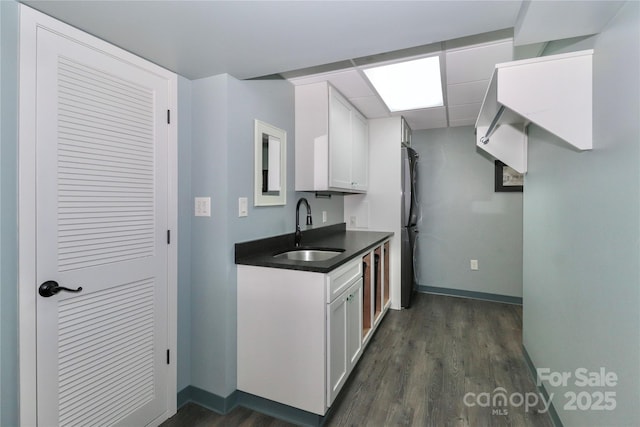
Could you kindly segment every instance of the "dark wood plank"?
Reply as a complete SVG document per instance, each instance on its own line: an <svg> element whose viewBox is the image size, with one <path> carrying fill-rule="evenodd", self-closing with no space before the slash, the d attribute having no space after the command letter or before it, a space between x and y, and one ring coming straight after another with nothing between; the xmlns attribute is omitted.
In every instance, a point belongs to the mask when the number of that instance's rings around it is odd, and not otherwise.
<svg viewBox="0 0 640 427"><path fill-rule="evenodd" d="M519 306L435 295L417 294L411 309L388 313L334 404L333 411L326 421L327 426L530 426L553 427L548 413L540 414L536 409L508 406L505 413L494 413L495 408L465 405L464 398L466 393L492 393L499 387L505 388L508 397L512 393L537 392L522 353L522 310ZM289 426L286 422L243 408L237 408L225 416L219 415L191 403L181 408L176 416L164 423L162 427L203 426Z"/></svg>

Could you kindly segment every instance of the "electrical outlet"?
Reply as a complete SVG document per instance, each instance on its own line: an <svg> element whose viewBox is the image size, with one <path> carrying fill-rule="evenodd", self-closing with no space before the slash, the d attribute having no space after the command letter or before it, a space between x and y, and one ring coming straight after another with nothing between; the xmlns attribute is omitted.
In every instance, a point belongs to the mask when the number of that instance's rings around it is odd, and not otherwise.
<svg viewBox="0 0 640 427"><path fill-rule="evenodd" d="M356 227L356 217L357 216L354 215L350 216L350 220L349 223L350 227Z"/></svg>
<svg viewBox="0 0 640 427"><path fill-rule="evenodd" d="M195 197L195 202L194 213L196 217L211 217L211 197Z"/></svg>
<svg viewBox="0 0 640 427"><path fill-rule="evenodd" d="M325 223L327 222L327 211L322 211L322 222Z"/></svg>
<svg viewBox="0 0 640 427"><path fill-rule="evenodd" d="M247 217L248 215L248 198L246 197L240 197L238 200L238 216L241 217Z"/></svg>
<svg viewBox="0 0 640 427"><path fill-rule="evenodd" d="M470 261L470 269L475 271L479 269L478 260L472 259Z"/></svg>

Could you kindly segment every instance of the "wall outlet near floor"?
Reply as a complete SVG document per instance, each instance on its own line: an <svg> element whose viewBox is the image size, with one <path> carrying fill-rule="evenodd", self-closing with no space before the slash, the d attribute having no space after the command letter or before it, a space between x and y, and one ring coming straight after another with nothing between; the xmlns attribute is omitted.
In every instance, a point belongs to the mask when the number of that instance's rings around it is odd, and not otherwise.
<svg viewBox="0 0 640 427"><path fill-rule="evenodd" d="M470 261L470 269L474 271L479 269L478 262L478 260L472 259Z"/></svg>
<svg viewBox="0 0 640 427"><path fill-rule="evenodd" d="M356 223L357 223L355 215L351 215L349 221L349 226L352 227L356 227Z"/></svg>
<svg viewBox="0 0 640 427"><path fill-rule="evenodd" d="M248 215L248 198L246 197L240 197L238 200L238 217L247 217Z"/></svg>
<svg viewBox="0 0 640 427"><path fill-rule="evenodd" d="M326 223L327 221L327 211L322 211L322 223Z"/></svg>
<svg viewBox="0 0 640 427"><path fill-rule="evenodd" d="M195 197L194 213L196 217L211 217L211 197Z"/></svg>

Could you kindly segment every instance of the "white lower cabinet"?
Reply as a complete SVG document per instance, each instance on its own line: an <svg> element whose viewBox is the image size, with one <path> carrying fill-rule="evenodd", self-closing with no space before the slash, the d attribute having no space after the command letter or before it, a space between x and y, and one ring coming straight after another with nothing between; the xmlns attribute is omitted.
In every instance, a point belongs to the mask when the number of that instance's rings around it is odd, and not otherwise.
<svg viewBox="0 0 640 427"><path fill-rule="evenodd" d="M316 414L325 415L344 385L390 305L389 290L389 240L386 240L326 274L314 272L243 265L237 265L237 384L238 390Z"/></svg>
<svg viewBox="0 0 640 427"><path fill-rule="evenodd" d="M363 280L361 278L346 291L338 297L327 306L327 339L328 347L327 356L328 388L327 393L328 405L331 405L347 379L349 374L357 362L362 352L362 311L363 301L362 292Z"/></svg>
<svg viewBox="0 0 640 427"><path fill-rule="evenodd" d="M363 262L360 256L326 274L294 270L238 265L237 340L237 378L238 390L323 416L340 391L357 362L372 331L370 324L366 334L362 320L370 318L370 313L365 314L363 304L372 293L363 293Z"/></svg>
<svg viewBox="0 0 640 427"><path fill-rule="evenodd" d="M347 352L349 367L349 373L355 365L362 353L362 333L363 285L361 278L351 290L350 294L346 301L347 309L347 322L346 326L347 336Z"/></svg>

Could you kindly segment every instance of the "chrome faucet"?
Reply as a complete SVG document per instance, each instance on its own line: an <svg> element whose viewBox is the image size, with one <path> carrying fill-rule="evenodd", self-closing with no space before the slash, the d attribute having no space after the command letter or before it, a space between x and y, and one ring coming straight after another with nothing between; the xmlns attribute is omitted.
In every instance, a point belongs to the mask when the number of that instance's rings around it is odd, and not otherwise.
<svg viewBox="0 0 640 427"><path fill-rule="evenodd" d="M296 219L295 242L296 247L300 246L301 240L301 232L299 222L299 214L300 206L303 201L306 206L307 212L306 225L312 225L312 220L311 209L309 204L306 198L300 198L297 203L296 208Z"/></svg>

